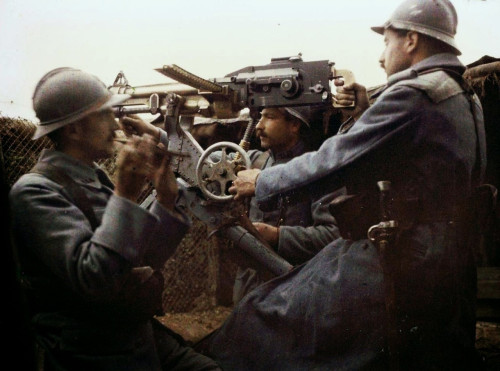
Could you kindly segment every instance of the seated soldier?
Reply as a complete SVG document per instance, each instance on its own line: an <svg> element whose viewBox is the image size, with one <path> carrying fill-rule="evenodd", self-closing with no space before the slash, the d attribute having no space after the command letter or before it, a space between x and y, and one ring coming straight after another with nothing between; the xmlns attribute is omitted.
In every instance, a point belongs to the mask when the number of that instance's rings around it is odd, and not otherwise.
<svg viewBox="0 0 500 371"><path fill-rule="evenodd" d="M334 220L328 209L328 203L336 197L334 193L309 192L295 195L300 198L300 202L290 202L290 197L283 197L277 203L275 208L265 211L260 210L254 198L250 200L248 211L249 218L259 233L279 255L294 265L300 264L308 260L329 243L340 236ZM252 168L264 169L288 162L295 157L315 149L310 119L312 115L310 107L266 108L262 110L260 119L255 130L256 137L260 140L260 147L265 151L257 150L249 150L248 154L252 163ZM233 294L233 302L237 303L244 295L257 286L262 283L262 274L258 274L256 267L246 267L241 264L237 271Z"/></svg>

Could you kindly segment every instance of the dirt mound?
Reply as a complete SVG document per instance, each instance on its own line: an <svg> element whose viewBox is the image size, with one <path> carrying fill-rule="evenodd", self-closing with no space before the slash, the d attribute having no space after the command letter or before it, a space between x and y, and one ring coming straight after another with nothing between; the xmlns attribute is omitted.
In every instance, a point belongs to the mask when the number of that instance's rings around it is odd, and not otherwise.
<svg viewBox="0 0 500 371"><path fill-rule="evenodd" d="M210 333L217 329L224 321L231 312L231 308L219 306L207 311L197 311L186 313L167 313L163 316L157 317L160 322L167 327L180 335L189 343L196 343Z"/></svg>

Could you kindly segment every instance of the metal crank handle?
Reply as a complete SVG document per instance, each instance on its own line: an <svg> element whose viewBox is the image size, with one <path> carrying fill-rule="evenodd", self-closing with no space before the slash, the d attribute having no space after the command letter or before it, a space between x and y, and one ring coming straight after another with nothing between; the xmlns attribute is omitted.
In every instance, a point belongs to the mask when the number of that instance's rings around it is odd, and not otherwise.
<svg viewBox="0 0 500 371"><path fill-rule="evenodd" d="M345 83L343 84L348 85L355 82L355 77L352 71L341 69L343 70L333 68L332 66L332 71L334 79L335 78L343 78ZM351 108L355 107L355 102L349 105L342 105L335 102L335 99L332 104L333 104L333 107L338 108Z"/></svg>

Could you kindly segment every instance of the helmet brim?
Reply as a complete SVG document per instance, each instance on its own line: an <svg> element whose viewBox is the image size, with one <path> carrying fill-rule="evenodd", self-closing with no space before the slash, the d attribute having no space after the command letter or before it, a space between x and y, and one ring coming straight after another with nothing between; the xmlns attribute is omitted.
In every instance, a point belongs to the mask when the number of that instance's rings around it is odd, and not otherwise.
<svg viewBox="0 0 500 371"><path fill-rule="evenodd" d="M300 112L296 109L288 107L283 108L291 115L299 120L309 128L310 128L310 123L308 119Z"/></svg>
<svg viewBox="0 0 500 371"><path fill-rule="evenodd" d="M381 25L383 26L377 26L371 27L371 31L372 30L377 33L383 35L386 28L385 25Z"/></svg>
<svg viewBox="0 0 500 371"><path fill-rule="evenodd" d="M77 114L56 122L52 122L47 124L42 123L38 124L35 132L31 140L36 140L54 131L71 123L75 122L92 113L102 111L113 107L125 101L131 97L127 94L114 94L109 96L109 99L104 102L104 104L101 103L96 106L92 106L87 109L82 111Z"/></svg>
<svg viewBox="0 0 500 371"><path fill-rule="evenodd" d="M371 27L371 30L379 34L383 35L385 30L389 28L392 28L396 30L401 30L414 31L428 36L438 40L452 47L456 55L461 55L461 51L459 50L453 37L437 30L430 30L424 27L412 23L412 22L393 21L387 22L384 25Z"/></svg>

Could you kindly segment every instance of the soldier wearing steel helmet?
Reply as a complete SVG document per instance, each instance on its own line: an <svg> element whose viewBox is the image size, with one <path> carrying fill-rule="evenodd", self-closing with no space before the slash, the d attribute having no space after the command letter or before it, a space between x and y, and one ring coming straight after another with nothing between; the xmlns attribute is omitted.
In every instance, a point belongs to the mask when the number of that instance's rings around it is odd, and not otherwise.
<svg viewBox="0 0 500 371"><path fill-rule="evenodd" d="M472 370L478 368L475 348L475 265L471 241L476 237L473 222L467 221L470 199L476 186L481 183L485 167L485 142L482 111L479 101L461 77L465 68L456 56L461 54L454 40L458 16L448 0L409 0L403 2L384 25L372 29L384 36L385 48L379 62L388 75L387 84L370 107L365 88L357 84L340 87L336 99L341 103L357 102L350 119L336 135L327 139L317 151L304 154L285 164L260 171L254 169L241 171L230 189L237 199L254 195L261 209L271 205L277 197L327 184L333 189L344 187L346 194L332 203L332 211L338 222L342 237L329 244L307 263L255 289L242 300L221 328L209 341L210 354L226 369L347 370L373 369L432 370Z"/></svg>
<svg viewBox="0 0 500 371"><path fill-rule="evenodd" d="M330 242L339 237L338 230L335 220L328 210L328 204L335 198L336 192L316 191L294 195L301 201L292 202L289 197L280 198L273 207L263 211L259 208L254 198L249 200L248 215L254 226L264 240L281 256L293 265L299 265L308 260ZM317 112L309 106L297 107L264 108L261 112L261 117L255 128L255 135L260 141L260 149L249 150L248 154L252 164L252 168L264 169L283 164L304 153L318 148L315 142L312 126L316 124L315 119L321 112ZM266 275L242 261L236 273L235 284L233 288L233 303L239 302L243 296L263 282Z"/></svg>
<svg viewBox="0 0 500 371"><path fill-rule="evenodd" d="M27 311L36 341L36 363L42 370L215 370L219 368L212 360L195 352L184 344L179 336L163 327L152 316L161 313L163 278L159 271L189 228L189 219L175 206L178 188L164 151L158 151L158 139L148 134L132 137L118 153L115 185L95 162L110 157L114 152L115 131L119 128L111 108L126 98L111 94L97 77L74 68L58 68L47 73L37 85L33 97L34 109L40 122L34 135L36 139L47 135L54 143L54 149L45 149L34 168L15 183L9 194L13 230L21 279L28 303ZM157 200L146 210L136 203L146 178L151 179L157 191ZM161 142L166 139L158 132Z"/></svg>

